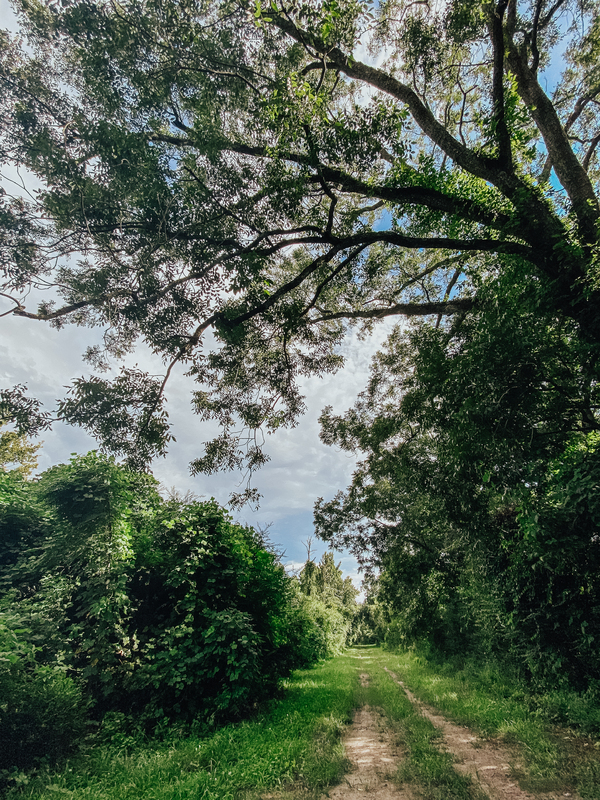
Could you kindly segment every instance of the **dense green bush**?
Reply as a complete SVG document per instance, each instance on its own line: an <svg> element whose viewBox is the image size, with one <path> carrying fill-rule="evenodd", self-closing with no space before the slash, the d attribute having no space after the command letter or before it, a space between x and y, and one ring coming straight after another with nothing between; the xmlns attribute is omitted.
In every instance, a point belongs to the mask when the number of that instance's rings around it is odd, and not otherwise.
<svg viewBox="0 0 600 800"><path fill-rule="evenodd" d="M14 580L19 582L21 594L27 594L27 581L32 579L29 570L19 579L17 566L19 562L23 567L24 555L33 556L34 548L40 544L47 532L48 520L48 509L40 501L36 490L36 484L26 480L17 472L3 472L0 468L0 591L8 591Z"/></svg>
<svg viewBox="0 0 600 800"><path fill-rule="evenodd" d="M68 752L85 733L87 706L80 688L61 666L43 666L36 661L36 647L29 642L31 631L24 627L20 616L7 611L0 611L0 784L10 770L31 768L44 759L51 762Z"/></svg>
<svg viewBox="0 0 600 800"><path fill-rule="evenodd" d="M87 707L98 720L108 712L151 726L174 719L212 724L241 716L272 695L282 677L298 666L306 666L341 649L350 623L339 598L305 597L255 530L238 524L214 501L162 500L152 477L129 471L108 458L92 452L49 470L34 482L15 476L0 475L0 583L5 599L12 598L25 625L2 628L4 660L0 669L1 713L0 744L4 743L5 767L28 767L66 752L81 734ZM49 724L57 716L61 724Z"/></svg>
<svg viewBox="0 0 600 800"><path fill-rule="evenodd" d="M187 716L203 713L219 717L237 715L267 695L294 663L285 629L290 599L289 581L275 555L266 550L259 536L251 529L236 525L214 501L203 503L165 503L161 508L154 525L134 542L135 553L127 586L128 612L126 650L121 646L119 666L111 670L103 690L108 699L119 697L118 707L152 706L156 711Z"/></svg>
<svg viewBox="0 0 600 800"><path fill-rule="evenodd" d="M328 651L326 635L318 620L310 613L311 609L307 603L307 597L301 595L295 602L295 607L289 617L288 626L288 636L293 645L296 656L295 666L300 668L309 666L328 657Z"/></svg>
<svg viewBox="0 0 600 800"><path fill-rule="evenodd" d="M270 692L281 676L287 674L293 660L285 632L289 601L289 581L275 555L267 551L259 536L251 529L237 525L216 502L161 501L151 480L119 467L112 460L91 453L44 475L39 488L55 512L54 527L34 568L46 577L40 578L39 599L57 619L65 646L64 659L83 678L99 709L143 713L154 718L164 716L223 718L239 715Z"/></svg>
<svg viewBox="0 0 600 800"><path fill-rule="evenodd" d="M303 603L303 611L320 632L320 637L322 650L318 658L324 658L341 654L347 645L351 629L351 621L345 616L341 610L317 597L307 597Z"/></svg>

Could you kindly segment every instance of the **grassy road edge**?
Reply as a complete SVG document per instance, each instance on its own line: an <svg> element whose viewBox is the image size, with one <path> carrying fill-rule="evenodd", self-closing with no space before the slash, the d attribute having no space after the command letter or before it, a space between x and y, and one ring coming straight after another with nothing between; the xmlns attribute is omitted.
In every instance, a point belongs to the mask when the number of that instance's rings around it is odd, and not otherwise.
<svg viewBox="0 0 600 800"><path fill-rule="evenodd" d="M34 777L21 776L20 785L8 791L7 800L56 800L59 796L82 800L180 800L193 797L197 800L251 800L273 792L282 797L317 798L327 786L338 781L347 767L340 736L357 702L358 679L355 662L348 656L341 656L309 670L298 671L284 683L280 696L272 701L269 707L252 719L220 728L209 736L201 737L174 731L161 739L126 733L116 725L110 735L105 732L89 742L78 756L57 770L42 771Z"/></svg>
<svg viewBox="0 0 600 800"><path fill-rule="evenodd" d="M554 791L575 792L585 800L600 800L600 739L573 727L555 725L541 703L535 709L524 695L524 686L492 665L483 664L479 666L470 663L462 670L448 663L444 665L429 662L422 654L411 650L402 652L381 652L381 663L398 674L413 694L422 702L432 707L452 721L469 727L486 738L497 739L512 750L516 760L523 765L516 775L522 788L535 793ZM590 704L589 717L596 716L600 710Z"/></svg>

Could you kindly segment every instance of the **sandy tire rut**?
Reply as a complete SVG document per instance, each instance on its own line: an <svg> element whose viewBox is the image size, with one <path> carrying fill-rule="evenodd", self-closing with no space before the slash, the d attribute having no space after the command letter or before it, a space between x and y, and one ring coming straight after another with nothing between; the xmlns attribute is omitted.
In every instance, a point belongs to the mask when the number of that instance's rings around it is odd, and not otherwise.
<svg viewBox="0 0 600 800"><path fill-rule="evenodd" d="M395 743L393 734L386 725L383 714L367 705L357 711L344 739L347 756L352 765L352 770L345 777L342 783L329 791L326 797L336 800L357 800L366 796L375 800L415 800L415 794L406 786L399 788L393 783L392 778L402 758L402 751ZM406 694L410 701L442 734L440 747L455 756L455 770L471 777L476 785L492 800L577 800L578 796L567 793L553 793L533 794L521 789L512 777L511 756L508 751L479 737L467 728L452 723L423 704L404 686L395 673L385 668L390 677ZM369 677L365 672L360 675L362 685L368 685Z"/></svg>
<svg viewBox="0 0 600 800"><path fill-rule="evenodd" d="M329 791L326 797L336 800L359 800L366 796L375 800L413 800L413 796L406 788L399 789L392 781L392 776L396 771L403 752L395 743L393 735L386 725L382 713L368 706L364 706L355 712L353 720L344 737L346 754L352 765L352 771L345 776L343 782ZM368 685L369 677L365 672L360 675L362 686Z"/></svg>

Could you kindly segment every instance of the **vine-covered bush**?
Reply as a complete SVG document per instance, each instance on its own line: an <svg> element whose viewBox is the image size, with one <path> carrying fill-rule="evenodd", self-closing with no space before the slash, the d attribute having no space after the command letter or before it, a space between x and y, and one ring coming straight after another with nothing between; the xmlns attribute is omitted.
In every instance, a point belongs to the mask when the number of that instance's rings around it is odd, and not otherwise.
<svg viewBox="0 0 600 800"><path fill-rule="evenodd" d="M0 676L3 698L0 742L14 742L5 752L8 766L29 765L42 757L69 750L67 741L79 734L87 702L96 719L109 711L127 714L152 726L165 718L217 722L240 717L272 694L283 676L328 654L328 640L321 641L326 619L310 620L298 602L299 589L255 530L238 524L214 501L162 500L153 478L126 470L111 459L92 452L46 471L36 482L14 477L0 488L0 587L5 598L12 597L26 623L18 637L4 636L14 651ZM56 743L33 742L15 733L20 726L46 728L46 715L53 713L66 722L55 729ZM34 702L37 723L25 709Z"/></svg>
<svg viewBox="0 0 600 800"><path fill-rule="evenodd" d="M60 665L44 666L36 661L36 648L29 640L31 631L23 627L22 619L16 614L5 610L0 612L0 786L9 769L23 770L32 767L43 758L51 761L72 749L74 743L85 733L86 705L79 687Z"/></svg>
<svg viewBox="0 0 600 800"><path fill-rule="evenodd" d="M289 580L274 555L266 550L260 538L252 529L236 525L214 501L188 504L168 503L162 506L152 527L134 541L135 553L127 586L128 612L126 649L120 649L119 682L116 689L113 670L104 685L107 697L121 693L120 706L150 706L158 713L174 713L180 716L206 714L218 717L237 715L269 694L282 676L288 673L292 661L286 634L286 618L289 613Z"/></svg>

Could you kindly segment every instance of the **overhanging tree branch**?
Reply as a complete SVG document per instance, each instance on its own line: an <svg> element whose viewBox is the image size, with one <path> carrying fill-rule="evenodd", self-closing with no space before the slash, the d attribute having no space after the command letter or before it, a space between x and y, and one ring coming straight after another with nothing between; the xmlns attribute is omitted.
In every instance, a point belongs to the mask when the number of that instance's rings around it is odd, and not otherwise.
<svg viewBox="0 0 600 800"><path fill-rule="evenodd" d="M556 110L548 97L541 87L535 74L527 63L526 59L512 39L508 39L506 60L507 65L516 78L519 94L527 106L542 136L558 178L567 193L579 220L581 231L587 244L592 244L596 239L596 226L600 216L600 208L590 179L574 153Z"/></svg>
<svg viewBox="0 0 600 800"><path fill-rule="evenodd" d="M356 311L344 311L328 313L322 313L320 317L310 319L311 323L317 323L341 319L382 319L389 316L404 316L411 317L415 316L448 315L460 314L473 310L478 304L475 298L465 298L448 301L425 303L409 303L397 304L387 307Z"/></svg>
<svg viewBox="0 0 600 800"><path fill-rule="evenodd" d="M509 178L495 159L482 157L453 137L444 125L438 121L432 112L419 97L415 91L388 73L347 56L337 47L329 48L317 37L299 29L289 18L274 15L271 22L292 38L301 43L308 41L319 52L327 55L331 64L349 77L368 84L399 100L409 108L411 114L423 132L450 158L469 173L513 192L519 182Z"/></svg>
<svg viewBox="0 0 600 800"><path fill-rule="evenodd" d="M506 226L510 219L508 215L500 211L494 211L465 198L446 194L438 190L422 186L384 186L362 180L338 168L316 162L306 154L287 152L264 146L251 146L243 143L227 142L222 146L225 150L253 157L272 159L276 158L305 166L315 166L319 173L310 179L320 183L324 180L337 185L345 192L361 194L367 197L377 197L392 203L406 203L424 206L428 208L459 216L488 226L498 230ZM184 147L196 148L200 145L192 139L154 133L149 140L160 141Z"/></svg>

